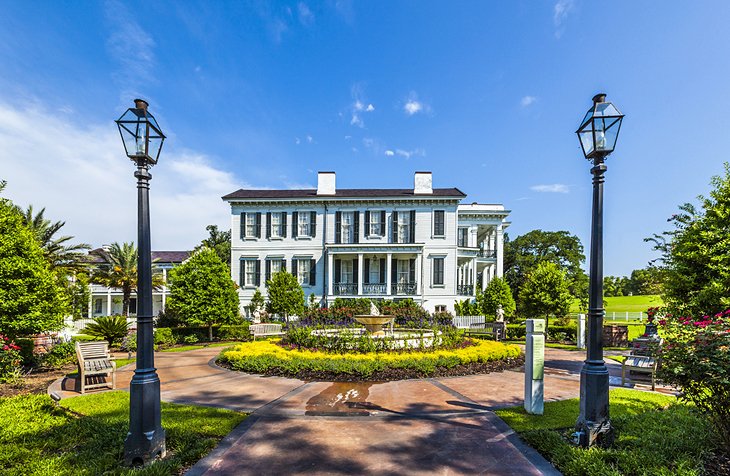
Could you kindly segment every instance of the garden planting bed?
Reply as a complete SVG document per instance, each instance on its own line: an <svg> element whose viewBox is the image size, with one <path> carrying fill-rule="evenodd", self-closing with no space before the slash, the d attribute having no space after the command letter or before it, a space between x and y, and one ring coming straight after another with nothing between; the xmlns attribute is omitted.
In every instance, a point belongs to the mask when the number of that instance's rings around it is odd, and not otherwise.
<svg viewBox="0 0 730 476"><path fill-rule="evenodd" d="M278 340L243 343L222 352L218 359L218 364L229 369L268 376L281 376L313 381L385 381L421 378L472 375L517 368L524 364L524 356L518 346L489 341L466 342L463 347L448 350L391 352L339 353L305 349L301 350L280 345Z"/></svg>

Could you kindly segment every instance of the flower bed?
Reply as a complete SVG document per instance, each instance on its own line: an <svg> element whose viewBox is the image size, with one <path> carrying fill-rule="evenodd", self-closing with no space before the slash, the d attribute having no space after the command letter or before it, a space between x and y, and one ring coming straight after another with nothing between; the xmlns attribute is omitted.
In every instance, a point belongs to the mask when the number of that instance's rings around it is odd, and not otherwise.
<svg viewBox="0 0 730 476"><path fill-rule="evenodd" d="M219 357L219 363L236 370L267 375L276 375L301 378L311 380L389 380L483 373L515 367L522 363L522 353L518 346L489 341L478 341L467 347L449 350L379 353L328 353L311 350L286 349L278 345L276 341L260 341L241 344L223 351Z"/></svg>

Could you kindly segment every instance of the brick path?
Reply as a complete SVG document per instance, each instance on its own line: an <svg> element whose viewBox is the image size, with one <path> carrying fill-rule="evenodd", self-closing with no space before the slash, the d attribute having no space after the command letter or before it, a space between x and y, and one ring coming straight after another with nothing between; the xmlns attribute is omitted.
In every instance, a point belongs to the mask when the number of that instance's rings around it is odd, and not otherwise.
<svg viewBox="0 0 730 476"><path fill-rule="evenodd" d="M385 475L454 474L523 475L559 474L548 462L521 441L492 411L496 408L523 404L523 373L515 371L460 377L376 383L312 382L276 377L263 377L228 371L212 363L222 348L210 348L179 353L157 353L155 358L162 385L162 400L220 407L253 413L226 438L215 450L191 469L189 475L369 474L374 473ZM579 392L578 375L585 353L546 349L545 399L555 400L578 397ZM75 381L67 379L62 385L60 381L48 388L64 397L79 395L74 389ZM120 388L127 388L134 368L131 364L117 372ZM621 365L607 360L614 383Z"/></svg>

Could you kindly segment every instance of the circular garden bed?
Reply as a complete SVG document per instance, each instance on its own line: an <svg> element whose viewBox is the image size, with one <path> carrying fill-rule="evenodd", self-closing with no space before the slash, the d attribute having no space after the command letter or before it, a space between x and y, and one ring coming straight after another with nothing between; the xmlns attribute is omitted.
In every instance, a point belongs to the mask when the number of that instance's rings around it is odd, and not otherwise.
<svg viewBox="0 0 730 476"><path fill-rule="evenodd" d="M520 366L523 362L523 355L519 346L490 341L466 341L462 347L451 349L441 349L429 351L377 352L358 353L354 352L338 353L290 348L280 345L274 340L243 343L223 351L218 358L218 363L230 369L263 375L293 377L306 380L349 381L361 380L382 381L418 378L466 375L499 371Z"/></svg>

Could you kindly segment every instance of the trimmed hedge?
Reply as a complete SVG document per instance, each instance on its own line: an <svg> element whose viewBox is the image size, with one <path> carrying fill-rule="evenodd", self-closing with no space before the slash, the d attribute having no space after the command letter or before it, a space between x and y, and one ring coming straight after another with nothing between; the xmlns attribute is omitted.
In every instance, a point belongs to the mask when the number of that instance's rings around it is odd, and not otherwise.
<svg viewBox="0 0 730 476"><path fill-rule="evenodd" d="M317 351L284 349L274 341L268 340L240 344L225 350L220 354L219 359L236 370L253 373L264 373L279 372L283 374L295 375L299 372L326 372L351 375L363 378L367 378L375 373L393 369L408 369L413 370L424 376L432 375L439 368L451 368L462 364L481 363L518 358L522 355L519 347L491 341L478 341L472 346L451 350L438 350L430 352L372 353L354 353L334 354Z"/></svg>
<svg viewBox="0 0 730 476"><path fill-rule="evenodd" d="M208 327L204 326L188 326L190 327L158 328L155 331L155 344L171 345L178 343L185 343L187 338L194 336L198 340L195 342L208 342ZM249 323L246 322L241 325L226 325L213 327L213 336L214 340L235 340L246 341L250 340ZM169 332L169 340L165 338L165 342L158 342L158 334L167 336Z"/></svg>

